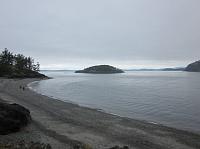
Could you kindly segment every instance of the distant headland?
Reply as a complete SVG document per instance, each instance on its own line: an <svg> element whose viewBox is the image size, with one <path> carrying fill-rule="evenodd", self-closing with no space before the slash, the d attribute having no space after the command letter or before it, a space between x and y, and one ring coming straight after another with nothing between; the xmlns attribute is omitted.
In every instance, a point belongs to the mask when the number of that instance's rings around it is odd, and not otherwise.
<svg viewBox="0 0 200 149"><path fill-rule="evenodd" d="M194 72L200 72L200 60L198 61L197 61L188 65L185 69L185 71Z"/></svg>
<svg viewBox="0 0 200 149"><path fill-rule="evenodd" d="M118 68L108 65L97 65L95 66L89 67L82 70L75 71L75 73L85 73L100 74L107 74L120 73L124 73L124 71Z"/></svg>

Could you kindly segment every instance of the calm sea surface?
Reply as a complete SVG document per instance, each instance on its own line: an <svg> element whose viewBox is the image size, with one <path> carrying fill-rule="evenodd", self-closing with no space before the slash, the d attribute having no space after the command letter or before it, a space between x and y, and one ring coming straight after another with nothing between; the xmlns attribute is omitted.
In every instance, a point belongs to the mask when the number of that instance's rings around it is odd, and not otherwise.
<svg viewBox="0 0 200 149"><path fill-rule="evenodd" d="M55 78L53 79L40 81L31 84L32 89L39 93L65 101L76 103L80 105L103 110L104 111L122 116L153 122L182 129L189 130L200 133L200 73L178 72L162 72L148 71L144 72L130 71L123 74L76 74L71 71L44 71L45 74Z"/></svg>

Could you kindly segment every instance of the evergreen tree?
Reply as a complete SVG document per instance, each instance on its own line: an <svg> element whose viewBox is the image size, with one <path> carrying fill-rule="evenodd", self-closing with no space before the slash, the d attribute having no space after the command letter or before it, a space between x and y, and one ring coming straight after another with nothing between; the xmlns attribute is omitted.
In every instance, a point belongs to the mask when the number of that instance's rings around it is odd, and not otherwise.
<svg viewBox="0 0 200 149"><path fill-rule="evenodd" d="M2 53L0 55L0 75L4 75L7 74L12 73L13 69L14 56L13 55L11 52L10 53L6 47L4 51L2 51Z"/></svg>
<svg viewBox="0 0 200 149"><path fill-rule="evenodd" d="M23 74L25 75L32 72L39 72L40 64L37 62L35 65L34 63L34 59L30 57L25 57L24 55L20 54L13 55L13 53L9 52L7 48L1 52L0 55L0 76L12 76L14 74Z"/></svg>

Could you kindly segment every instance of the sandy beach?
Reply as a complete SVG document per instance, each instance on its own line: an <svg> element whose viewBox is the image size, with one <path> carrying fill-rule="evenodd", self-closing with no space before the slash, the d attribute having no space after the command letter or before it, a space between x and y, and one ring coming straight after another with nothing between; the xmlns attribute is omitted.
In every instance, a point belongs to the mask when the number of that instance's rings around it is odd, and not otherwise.
<svg viewBox="0 0 200 149"><path fill-rule="evenodd" d="M76 143L83 143L88 145L95 149L105 149L117 145L122 146L127 145L133 149L200 149L200 135L185 131L145 122L109 114L93 109L78 106L77 104L68 103L35 93L26 86L33 81L37 81L40 79L6 79L0 78L0 99L13 103L17 103L22 105L31 111L32 121L30 125L19 132L4 136L0 136L0 142L24 140L27 141L37 141L51 144L53 149L67 149L72 147ZM20 86L25 86L25 90L20 89Z"/></svg>

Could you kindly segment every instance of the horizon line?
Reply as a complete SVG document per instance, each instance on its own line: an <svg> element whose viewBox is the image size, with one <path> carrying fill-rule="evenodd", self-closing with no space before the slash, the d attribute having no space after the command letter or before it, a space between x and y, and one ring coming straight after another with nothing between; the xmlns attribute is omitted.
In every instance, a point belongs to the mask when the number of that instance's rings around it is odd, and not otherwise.
<svg viewBox="0 0 200 149"><path fill-rule="evenodd" d="M137 71L142 70L150 70L148 71L153 70L157 70L172 69L183 69L186 67L164 67L160 68L137 68L123 69L121 70L128 71L136 71L139 70ZM74 71L79 70L81 69L42 69L39 71Z"/></svg>

